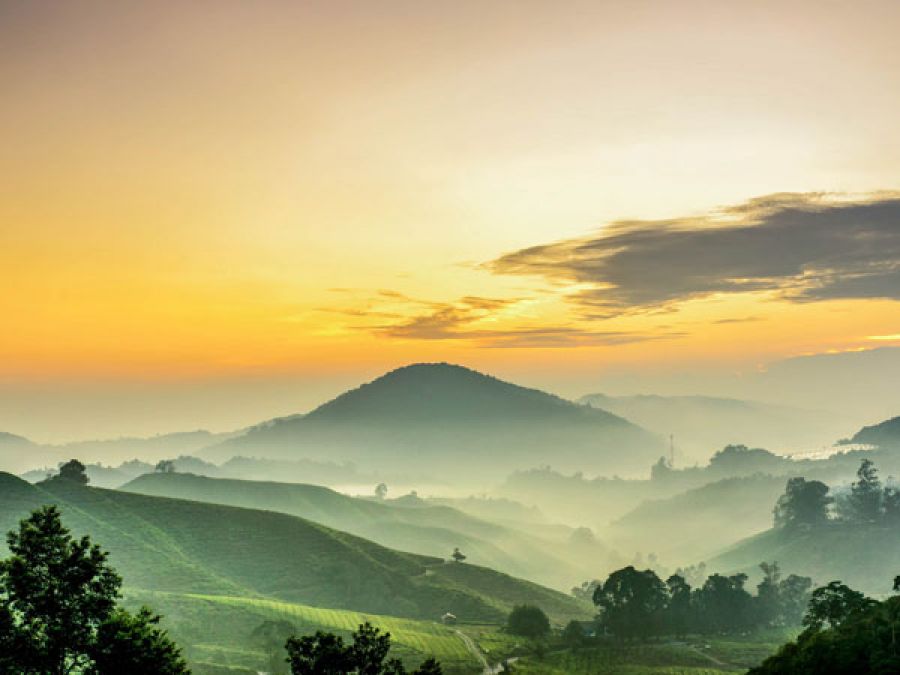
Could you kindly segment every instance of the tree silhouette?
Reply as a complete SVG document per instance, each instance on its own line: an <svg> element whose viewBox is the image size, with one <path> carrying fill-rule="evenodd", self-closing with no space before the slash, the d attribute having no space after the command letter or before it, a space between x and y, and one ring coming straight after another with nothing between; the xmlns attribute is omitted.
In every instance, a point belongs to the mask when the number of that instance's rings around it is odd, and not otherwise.
<svg viewBox="0 0 900 675"><path fill-rule="evenodd" d="M510 633L533 639L541 638L550 632L550 622L545 612L535 605L516 605L507 617L507 629Z"/></svg>
<svg viewBox="0 0 900 675"><path fill-rule="evenodd" d="M784 494L779 498L774 509L774 527L789 530L805 527L812 527L822 525L828 521L828 509L833 500L829 495L829 487L820 481L808 481L800 476L788 479Z"/></svg>
<svg viewBox="0 0 900 675"><path fill-rule="evenodd" d="M60 466L58 475L48 480L57 481L64 481L68 483L82 485L87 485L89 481L86 471L86 466L77 459L73 459L61 465Z"/></svg>
<svg viewBox="0 0 900 675"><path fill-rule="evenodd" d="M377 499L381 500L385 499L388 492L388 488L385 483L381 482L376 486L374 491Z"/></svg>
<svg viewBox="0 0 900 675"><path fill-rule="evenodd" d="M459 548L455 548L451 556L455 562L460 563L464 561L468 557L460 552Z"/></svg>
<svg viewBox="0 0 900 675"><path fill-rule="evenodd" d="M360 625L353 635L351 644L347 645L341 637L330 633L319 631L313 635L289 638L286 645L292 675L345 675L350 672L359 675L405 675L407 671L400 660L387 658L391 646L390 633L381 634L379 629L367 622ZM429 658L411 675L441 675L441 667L433 658Z"/></svg>
<svg viewBox="0 0 900 675"><path fill-rule="evenodd" d="M159 618L143 608L136 616L115 608L122 580L107 563L107 555L87 537L75 541L62 523L56 506L45 506L20 523L19 529L8 534L7 541L11 556L0 562L0 644L4 644L0 664L11 663L11 672L56 675L79 672L89 675L120 673L175 675L188 672L176 647L164 632L155 627Z"/></svg>
<svg viewBox="0 0 900 675"><path fill-rule="evenodd" d="M170 460L161 460L156 464L155 468L155 472L160 473L175 473L175 466L174 461Z"/></svg>
<svg viewBox="0 0 900 675"><path fill-rule="evenodd" d="M667 605L668 597L666 586L652 570L637 571L632 565L611 573L603 585L596 589L593 600L602 610L601 623L615 635L622 638L647 637L657 632L661 618L661 614Z"/></svg>

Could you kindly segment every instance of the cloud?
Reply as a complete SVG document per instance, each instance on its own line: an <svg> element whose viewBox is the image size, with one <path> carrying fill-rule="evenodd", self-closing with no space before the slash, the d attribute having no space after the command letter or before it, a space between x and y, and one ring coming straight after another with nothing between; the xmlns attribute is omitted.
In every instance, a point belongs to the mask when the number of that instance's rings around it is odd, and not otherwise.
<svg viewBox="0 0 900 675"><path fill-rule="evenodd" d="M678 303L715 294L736 294L763 290L792 303L854 298L877 298L900 299L900 194L887 192L854 201L820 193L783 193L765 196L703 216L651 221L619 221L611 224L595 235L549 243L509 253L487 264L487 268L498 274L540 276L555 284L582 286L571 297L581 306L585 318L605 318L619 314L673 309Z"/></svg>
<svg viewBox="0 0 900 675"><path fill-rule="evenodd" d="M508 329L483 327L484 323L500 311L520 302L523 299L503 299L466 296L453 303L430 303L430 308L423 313L374 327L368 327L372 332L385 337L420 340L471 340L483 347L510 348L544 348L613 345L678 337L681 333L669 332L641 333L622 331L591 331L575 327L559 326L518 327Z"/></svg>

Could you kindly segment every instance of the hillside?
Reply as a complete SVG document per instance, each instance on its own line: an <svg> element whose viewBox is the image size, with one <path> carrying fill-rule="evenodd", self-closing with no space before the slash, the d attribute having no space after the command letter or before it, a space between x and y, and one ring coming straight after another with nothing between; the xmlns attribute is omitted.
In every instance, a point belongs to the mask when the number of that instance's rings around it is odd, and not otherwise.
<svg viewBox="0 0 900 675"><path fill-rule="evenodd" d="M642 472L661 454L661 439L606 411L581 406L543 392L514 385L463 367L446 364L418 364L400 368L342 395L303 416L273 421L204 451L209 457L227 458L236 455L338 459L357 461L363 468L399 471L427 471L434 475L483 480L490 474L498 476L517 468L526 468L552 460L555 466L597 472Z"/></svg>
<svg viewBox="0 0 900 675"><path fill-rule="evenodd" d="M783 570L812 577L817 586L833 580L840 580L853 588L875 596L885 595L891 591L891 583L900 566L900 540L895 529L876 525L862 526L840 523L830 523L822 527L794 534L772 529L744 540L707 561L707 567L714 570L755 572L760 561L777 561Z"/></svg>
<svg viewBox="0 0 900 675"><path fill-rule="evenodd" d="M785 488L785 478L758 475L749 477L720 480L667 498L647 500L614 522L606 532L610 539L622 552L641 551L656 553L664 563L681 565L705 558L746 537L769 529L772 524L772 506Z"/></svg>
<svg viewBox="0 0 900 675"><path fill-rule="evenodd" d="M320 486L299 484L220 479L176 473L142 475L122 487L123 491L277 511L298 516L375 541L388 547L432 556L445 557L457 546L464 551L470 562L487 566L558 588L567 589L591 572L591 567L599 564L609 553L599 543L589 552L571 549L561 542L549 542L524 531L486 521L466 514L450 506L434 505L420 500L422 505L412 508L406 505L408 500L379 501L350 497Z"/></svg>
<svg viewBox="0 0 900 675"><path fill-rule="evenodd" d="M828 445L847 428L847 422L832 412L814 411L798 408L737 399L705 396L661 396L657 395L609 396L602 394L590 394L579 399L579 403L598 407L623 417L653 432L666 436L674 434L678 461L682 463L705 462L715 450L730 444L744 444L750 446L763 447L780 452L807 450Z"/></svg>
<svg viewBox="0 0 900 675"><path fill-rule="evenodd" d="M0 474L0 531L8 531L31 510L45 503L59 504L65 523L76 533L88 533L110 553L111 560L130 586L154 591L220 594L267 598L310 605L419 618L433 618L452 608L458 615L483 620L499 620L512 604L509 598L488 592L488 586L470 587L451 578L441 569L447 565L440 559L394 551L360 538L285 514L78 486L58 481L35 486L8 474ZM580 607L569 597L513 578L509 581L527 594L542 592L547 611L560 619L582 613ZM492 570L466 565L474 579L497 575Z"/></svg>
<svg viewBox="0 0 900 675"><path fill-rule="evenodd" d="M864 427L850 439L850 443L857 444L877 446L883 448L896 448L900 449L900 416L898 416L874 425Z"/></svg>

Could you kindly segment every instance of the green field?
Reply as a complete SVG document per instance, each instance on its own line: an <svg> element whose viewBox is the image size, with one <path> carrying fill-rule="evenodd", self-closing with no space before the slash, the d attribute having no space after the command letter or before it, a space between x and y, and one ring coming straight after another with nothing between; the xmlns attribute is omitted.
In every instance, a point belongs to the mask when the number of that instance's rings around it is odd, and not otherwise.
<svg viewBox="0 0 900 675"><path fill-rule="evenodd" d="M251 638L252 630L267 620L283 620L294 626L297 634L309 634L321 629L348 637L365 620L392 635L392 654L411 664L417 664L430 655L438 658L449 673L472 673L480 670L478 662L454 628L435 621L421 621L384 615L316 607L274 600L201 594L174 594L128 589L124 602L131 607L146 603L164 614L166 626L183 647L192 664L241 667L249 669L260 668L265 656Z"/></svg>
<svg viewBox="0 0 900 675"><path fill-rule="evenodd" d="M683 641L654 642L619 645L606 645L574 650L551 651L541 659L533 655L526 655L516 661L513 672L531 675L636 675L721 675L725 673L741 673L756 665L776 651L781 644L795 635L791 632L774 630L747 636L721 637L700 636Z"/></svg>

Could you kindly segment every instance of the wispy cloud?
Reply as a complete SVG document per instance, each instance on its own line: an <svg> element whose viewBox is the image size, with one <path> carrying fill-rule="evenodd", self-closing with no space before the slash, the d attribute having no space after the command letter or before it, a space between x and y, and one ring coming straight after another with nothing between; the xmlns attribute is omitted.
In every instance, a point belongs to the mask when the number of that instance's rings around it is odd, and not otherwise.
<svg viewBox="0 0 900 675"><path fill-rule="evenodd" d="M546 348L613 345L677 337L682 334L673 331L665 332L643 333L620 331L591 331L572 326L518 326L510 328L486 327L495 320L498 313L519 303L523 299L506 299L466 296L453 303L431 303L428 310L400 320L366 328L379 335L394 338L420 340L463 340L472 341L483 347L504 348Z"/></svg>
<svg viewBox="0 0 900 675"><path fill-rule="evenodd" d="M651 221L624 221L612 223L596 235L554 242L512 252L486 264L496 274L540 276L557 285L579 285L570 297L580 306L584 317L605 318L625 313L666 311L685 301L717 294L736 294L764 291L789 302L814 302L834 299L865 298L900 299L900 194L886 192L863 199L848 199L833 195L785 193L762 197L703 216Z"/></svg>

